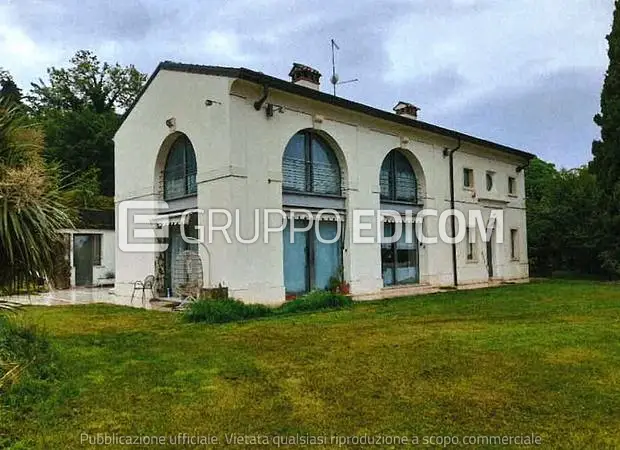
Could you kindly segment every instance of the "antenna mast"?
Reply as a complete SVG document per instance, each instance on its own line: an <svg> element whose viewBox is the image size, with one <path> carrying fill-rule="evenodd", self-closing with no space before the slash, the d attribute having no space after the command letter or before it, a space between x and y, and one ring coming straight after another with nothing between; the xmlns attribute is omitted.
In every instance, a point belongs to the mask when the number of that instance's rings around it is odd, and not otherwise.
<svg viewBox="0 0 620 450"><path fill-rule="evenodd" d="M340 48L337 44L333 38L331 40L332 66L332 76L330 81L333 86L333 95L336 96L336 86L340 84L345 84L359 81L357 78L341 82L339 81L339 77L336 71L335 56L335 50L340 50Z"/></svg>

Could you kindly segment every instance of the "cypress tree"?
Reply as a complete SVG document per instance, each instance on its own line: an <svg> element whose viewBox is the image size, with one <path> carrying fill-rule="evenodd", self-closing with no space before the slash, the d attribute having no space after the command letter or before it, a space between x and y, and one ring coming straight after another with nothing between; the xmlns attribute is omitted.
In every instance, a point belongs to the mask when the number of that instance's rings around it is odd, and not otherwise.
<svg viewBox="0 0 620 450"><path fill-rule="evenodd" d="M601 203L601 228L605 235L602 241L601 261L604 269L610 274L619 275L620 271L620 0L616 0L611 33L607 35L609 64L606 74L601 96L601 112L594 117L594 121L601 129L601 139L593 142L592 151L594 158L590 166L597 179L602 194Z"/></svg>

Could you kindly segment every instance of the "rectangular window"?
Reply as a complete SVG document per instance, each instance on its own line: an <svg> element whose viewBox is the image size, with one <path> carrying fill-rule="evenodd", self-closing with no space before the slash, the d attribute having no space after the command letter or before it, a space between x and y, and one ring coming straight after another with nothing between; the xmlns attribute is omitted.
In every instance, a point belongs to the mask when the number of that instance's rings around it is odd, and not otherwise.
<svg viewBox="0 0 620 450"><path fill-rule="evenodd" d="M508 177L508 193L511 195L515 195L517 194L516 189L516 179L513 177Z"/></svg>
<svg viewBox="0 0 620 450"><path fill-rule="evenodd" d="M469 228L469 226L466 230L465 242L467 247L467 261L475 261L475 229Z"/></svg>
<svg viewBox="0 0 620 450"><path fill-rule="evenodd" d="M101 248L102 244L101 239L102 235L98 234L94 234L93 236L92 234L93 256L93 265L96 266L100 266L101 264Z"/></svg>
<svg viewBox="0 0 620 450"><path fill-rule="evenodd" d="M486 189L489 193L493 190L494 186L494 179L495 173L491 171L487 171L485 179L486 183Z"/></svg>
<svg viewBox="0 0 620 450"><path fill-rule="evenodd" d="M519 256L518 249L518 230L516 229L511 229L510 232L511 257L511 259L516 260L517 260Z"/></svg>
<svg viewBox="0 0 620 450"><path fill-rule="evenodd" d="M464 168L463 171L463 186L467 188L473 188L474 186L474 177L473 170L468 168Z"/></svg>

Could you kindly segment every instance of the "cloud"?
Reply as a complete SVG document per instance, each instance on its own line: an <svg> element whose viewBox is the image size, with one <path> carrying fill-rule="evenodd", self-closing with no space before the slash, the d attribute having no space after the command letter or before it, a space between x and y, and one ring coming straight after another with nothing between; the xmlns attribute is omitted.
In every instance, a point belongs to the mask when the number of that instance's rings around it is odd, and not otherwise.
<svg viewBox="0 0 620 450"><path fill-rule="evenodd" d="M593 95L602 85L602 76L596 70L580 69L571 69L550 74L531 87L516 91L499 90L471 103L462 111L454 112L438 118L437 122L472 134L483 135L498 142L512 145L535 153L543 159L554 161L565 167L575 167L586 163L590 158L592 140L598 137L598 129L593 122L593 117L599 108L597 95Z"/></svg>
<svg viewBox="0 0 620 450"><path fill-rule="evenodd" d="M457 6L442 13L432 10L403 17L394 26L394 31L387 40L386 45L392 62L390 70L386 72L386 79L395 83L424 82L434 75L438 69L450 69L466 80L458 94L444 97L433 108L460 109L470 102L502 87L513 90L517 86L535 86L543 75L568 68L583 68L602 67L605 63L604 25L608 23L610 11L591 1L571 2L569 7L564 1L524 0L508 2L500 0L481 2L467 1L469 7ZM405 59L401 56L414 49L421 49L413 56Z"/></svg>
<svg viewBox="0 0 620 450"><path fill-rule="evenodd" d="M422 119L526 149L564 165L580 164L589 158L591 140L597 136L590 117L597 111L603 73L607 65L605 36L609 31L613 4L608 0L440 0L389 0L378 2L371 0L304 0L230 0L225 2L181 0L102 2L98 0L12 0L0 8L0 63L13 73L23 88L44 74L49 65L65 65L78 48L93 49L102 59L135 65L146 73L152 71L159 60L170 60L213 65L243 66L286 79L292 61L306 63L323 72L323 90L330 90L331 62L330 39L334 38L342 48L337 54L337 67L341 80L359 78L359 82L338 87L338 95L388 110L399 100L411 101L422 108Z"/></svg>
<svg viewBox="0 0 620 450"><path fill-rule="evenodd" d="M239 37L236 34L216 31L212 31L207 34L205 44L207 52L216 57L227 59L238 62L248 62L255 58L252 55L243 53L240 47Z"/></svg>
<svg viewBox="0 0 620 450"><path fill-rule="evenodd" d="M90 44L103 37L107 40L117 40L134 39L142 37L163 20L166 16L161 8L153 8L147 9L145 2L138 0L125 0L118 2L112 2L92 0L64 0L58 1L36 0L20 0L12 3L12 8L16 19L33 39L52 41L59 43L75 40Z"/></svg>

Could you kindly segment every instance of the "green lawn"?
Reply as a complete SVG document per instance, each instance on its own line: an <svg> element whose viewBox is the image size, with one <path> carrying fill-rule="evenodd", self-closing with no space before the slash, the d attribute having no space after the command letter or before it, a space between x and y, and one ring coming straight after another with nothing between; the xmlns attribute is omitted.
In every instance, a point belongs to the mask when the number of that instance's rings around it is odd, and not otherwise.
<svg viewBox="0 0 620 450"><path fill-rule="evenodd" d="M46 328L61 354L64 374L45 401L25 401L0 424L0 435L9 435L17 448L82 448L80 434L172 436L183 432L193 436L217 436L222 444L228 434L286 436L418 436L463 436L541 435L544 448L620 448L620 285L586 282L554 281L359 304L349 310L271 318L226 325L182 324L178 315L101 305L27 309L25 316ZM470 448L492 448L481 444Z"/></svg>

